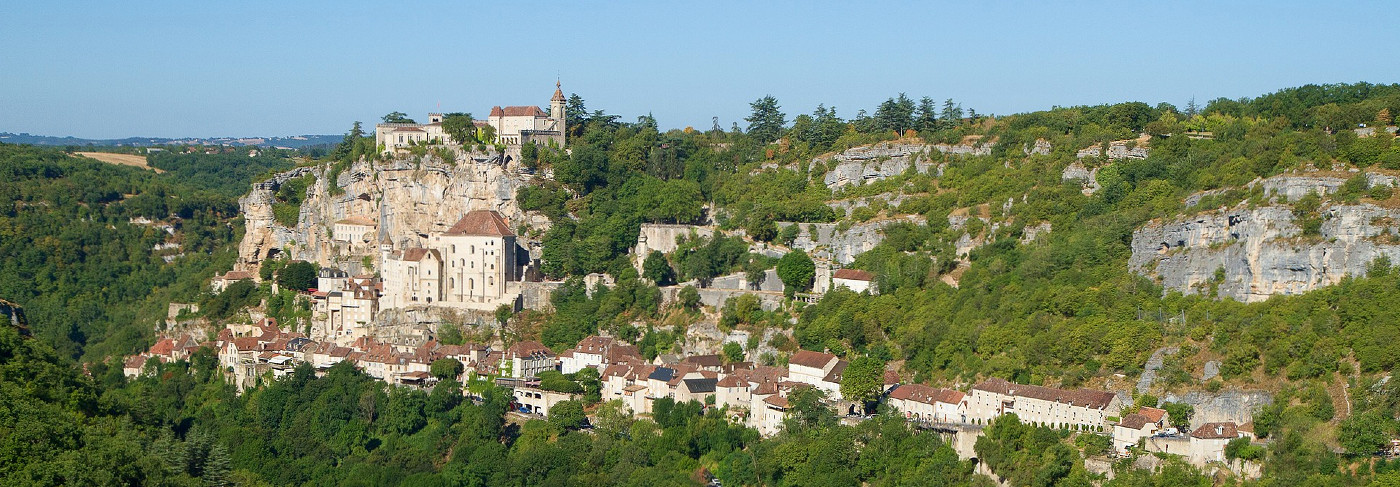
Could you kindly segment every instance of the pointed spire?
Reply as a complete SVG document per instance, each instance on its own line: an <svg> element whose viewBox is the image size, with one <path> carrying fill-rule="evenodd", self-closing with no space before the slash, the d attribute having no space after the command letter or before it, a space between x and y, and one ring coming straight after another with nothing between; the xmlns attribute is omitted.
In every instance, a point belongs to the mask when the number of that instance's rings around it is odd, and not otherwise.
<svg viewBox="0 0 1400 487"><path fill-rule="evenodd" d="M556 90L551 101L560 102L566 101L564 96L562 92L560 80L556 79Z"/></svg>

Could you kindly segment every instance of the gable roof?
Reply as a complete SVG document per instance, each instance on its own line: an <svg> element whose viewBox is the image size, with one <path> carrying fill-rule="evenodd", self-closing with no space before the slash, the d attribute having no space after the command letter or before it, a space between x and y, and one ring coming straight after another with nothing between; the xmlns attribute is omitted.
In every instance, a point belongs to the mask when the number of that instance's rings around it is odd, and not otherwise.
<svg viewBox="0 0 1400 487"><path fill-rule="evenodd" d="M649 374L647 378L665 382L669 382L674 376L676 370L666 367L658 367Z"/></svg>
<svg viewBox="0 0 1400 487"><path fill-rule="evenodd" d="M855 269L839 269L833 274L833 278L838 279L865 281L873 281L874 275L866 271Z"/></svg>
<svg viewBox="0 0 1400 487"><path fill-rule="evenodd" d="M1117 395L1110 392L1090 390L1091 389L1064 390L1056 388L1012 383L1003 379L994 378L975 385L972 390L979 390L1008 396L1033 398L1076 406L1094 409L1105 409Z"/></svg>
<svg viewBox="0 0 1400 487"><path fill-rule="evenodd" d="M414 248L404 250L403 257L403 261L420 261L430 255L435 259L441 261L441 258L436 249Z"/></svg>
<svg viewBox="0 0 1400 487"><path fill-rule="evenodd" d="M829 363L838 358L834 355L829 353L817 352L805 350L800 350L789 358L789 364L794 365L799 365L812 368L823 369Z"/></svg>
<svg viewBox="0 0 1400 487"><path fill-rule="evenodd" d="M1191 437L1199 439L1232 439L1239 436L1236 423L1232 422L1205 423L1192 432Z"/></svg>
<svg viewBox="0 0 1400 487"><path fill-rule="evenodd" d="M1141 407L1137 414L1144 416L1149 422L1156 423L1160 422L1166 414L1166 410L1152 407Z"/></svg>
<svg viewBox="0 0 1400 487"><path fill-rule="evenodd" d="M1147 416L1137 413L1124 416L1120 422L1119 425L1126 428L1135 430L1140 429L1149 424L1155 424L1155 422L1150 420Z"/></svg>
<svg viewBox="0 0 1400 487"><path fill-rule="evenodd" d="M445 235L497 236L514 236L508 225L500 214L493 210L474 210L469 212L445 232Z"/></svg>
<svg viewBox="0 0 1400 487"><path fill-rule="evenodd" d="M959 391L941 388L935 388L920 384L904 384L899 386L890 393L890 398L917 402L931 405L937 402L948 404L960 404L966 394Z"/></svg>
<svg viewBox="0 0 1400 487"><path fill-rule="evenodd" d="M355 215L335 222L337 224L363 225L364 226L374 226L376 222L364 215Z"/></svg>
<svg viewBox="0 0 1400 487"><path fill-rule="evenodd" d="M711 393L715 392L716 386L718 381L714 378L700 378L696 379L685 379L682 381L687 390L692 393Z"/></svg>
<svg viewBox="0 0 1400 487"><path fill-rule="evenodd" d="M508 106L504 107L495 107L492 109L491 116L498 116L517 117L521 116L542 117L547 117L547 114L542 111L538 106ZM497 108L502 108L498 115Z"/></svg>
<svg viewBox="0 0 1400 487"><path fill-rule="evenodd" d="M683 359L683 363L692 364L701 367L720 367L722 364L722 360L720 356L716 354L712 354L708 355L700 355L690 356Z"/></svg>

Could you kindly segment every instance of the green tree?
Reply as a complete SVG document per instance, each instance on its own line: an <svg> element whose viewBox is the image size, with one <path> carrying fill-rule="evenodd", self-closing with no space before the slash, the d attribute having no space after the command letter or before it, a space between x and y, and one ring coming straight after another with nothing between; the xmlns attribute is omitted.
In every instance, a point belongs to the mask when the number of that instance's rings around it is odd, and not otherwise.
<svg viewBox="0 0 1400 487"><path fill-rule="evenodd" d="M743 346L736 342L726 342L723 347L723 356L727 362L741 362L745 357Z"/></svg>
<svg viewBox="0 0 1400 487"><path fill-rule="evenodd" d="M560 428L568 430L576 430L582 427L586 423L587 419L584 412L583 403L576 400L565 400L557 403L549 409L548 421L552 424Z"/></svg>
<svg viewBox="0 0 1400 487"><path fill-rule="evenodd" d="M785 114L781 111L777 99L769 95L750 103L752 114L744 120L750 123L746 132L762 145L773 142L779 138L786 123Z"/></svg>
<svg viewBox="0 0 1400 487"><path fill-rule="evenodd" d="M442 122L443 131L447 133L454 143L465 146L472 144L476 141L476 128L471 114L458 112L444 115Z"/></svg>
<svg viewBox="0 0 1400 487"><path fill-rule="evenodd" d="M661 252L653 250L645 259L643 265L643 277L650 280L659 286L666 286L675 284L675 272Z"/></svg>
<svg viewBox="0 0 1400 487"><path fill-rule="evenodd" d="M1161 408L1166 411L1173 426L1180 428L1187 428L1191 423L1190 421L1194 414L1194 408L1191 404L1172 402L1161 404Z"/></svg>
<svg viewBox="0 0 1400 487"><path fill-rule="evenodd" d="M1369 411L1362 414L1353 416L1343 420L1339 426L1337 435L1339 443L1350 453L1356 455L1368 455L1380 451L1388 445L1392 434L1395 429L1395 421L1376 411Z"/></svg>
<svg viewBox="0 0 1400 487"><path fill-rule="evenodd" d="M385 115L382 118L383 123L409 123L407 124L417 123L412 119L408 118L406 113L396 111Z"/></svg>
<svg viewBox="0 0 1400 487"><path fill-rule="evenodd" d="M871 357L859 357L851 361L843 373L840 385L841 394L845 399L863 404L873 403L883 391L885 362Z"/></svg>
<svg viewBox="0 0 1400 487"><path fill-rule="evenodd" d="M789 252L779 259L777 266L777 274L784 284L786 293L790 296L796 292L808 292L812 287L815 274L815 264L805 251L798 249Z"/></svg>
<svg viewBox="0 0 1400 487"><path fill-rule="evenodd" d="M678 296L683 307L688 310L697 310L701 302L701 298L697 289L691 285L687 285L680 290Z"/></svg>
<svg viewBox="0 0 1400 487"><path fill-rule="evenodd" d="M464 365L459 361L452 358L441 358L430 363L430 373L441 381L456 380L464 371Z"/></svg>
<svg viewBox="0 0 1400 487"><path fill-rule="evenodd" d="M316 285L318 269L316 265L312 263L304 261L293 261L284 266L277 274L276 278L278 285L284 288L300 291L305 291L311 289Z"/></svg>

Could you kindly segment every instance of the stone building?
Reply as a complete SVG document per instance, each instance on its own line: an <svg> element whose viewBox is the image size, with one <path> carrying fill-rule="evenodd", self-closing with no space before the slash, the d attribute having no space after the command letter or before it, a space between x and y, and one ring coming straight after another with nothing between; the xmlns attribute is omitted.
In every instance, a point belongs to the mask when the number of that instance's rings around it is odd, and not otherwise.
<svg viewBox="0 0 1400 487"><path fill-rule="evenodd" d="M973 387L968 396L967 405L967 418L985 424L1004 414L1016 414L1022 422L1039 424L1059 428L1099 429L1105 426L1108 417L1117 415L1123 407L1121 400L1114 393L1087 389L1067 390L1041 386L1018 384L995 378L983 382Z"/></svg>
<svg viewBox="0 0 1400 487"><path fill-rule="evenodd" d="M476 210L468 213L445 232L429 235L426 248L411 248L395 251L388 245L381 247L381 274L384 286L381 308L388 309L419 305L430 305L482 310L491 310L502 304L515 305L520 293L519 282L527 267L521 264L522 258L528 261L528 252L518 247L516 237L500 214L489 210Z"/></svg>
<svg viewBox="0 0 1400 487"><path fill-rule="evenodd" d="M550 110L547 114L537 106L496 106L492 108L486 121L477 123L478 127L489 125L495 132L494 143L506 145L518 145L532 142L546 145L551 142L560 147L565 145L566 118L565 113L566 100L558 83L550 104ZM450 136L444 131L442 123L444 115L440 113L429 113L427 124L413 123L376 123L375 136L377 147L387 154L419 144L440 144L450 141Z"/></svg>

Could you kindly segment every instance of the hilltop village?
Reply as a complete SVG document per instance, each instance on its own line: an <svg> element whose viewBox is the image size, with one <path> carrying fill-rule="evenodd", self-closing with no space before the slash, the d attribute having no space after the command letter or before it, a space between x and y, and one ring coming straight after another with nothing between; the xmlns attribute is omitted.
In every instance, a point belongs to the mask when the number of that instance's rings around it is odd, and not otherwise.
<svg viewBox="0 0 1400 487"><path fill-rule="evenodd" d="M227 379L241 390L284 377L305 366L321 374L343 362L393 386L430 390L443 380L510 388L513 413L523 418L548 417L554 405L584 398L576 384L596 388L597 397L635 415L651 416L658 401L697 402L767 436L779 433L806 391L819 391L822 404L851 422L863 421L875 409L888 408L919 427L944 434L962 458L975 458L974 443L997 417L1014 413L1022 422L1104 438L1114 456L1134 451L1175 455L1197 466L1225 463L1225 448L1232 440L1255 441L1249 412L1173 418L1156 404L1136 404L1129 392L1021 384L995 378L944 389L911 381L896 361L883 366L860 398L844 398L859 380L845 379L852 362L833 353L804 350L784 353L766 344L783 340L768 329L760 338L739 330L688 336L673 350L646 358L634 340L595 334L558 353L539 341L508 337L505 327L513 314L550 309L550 296L565 283L547 278L541 268L545 220L520 208L511 190L541 176L518 161L525 145L561 147L565 144L565 98L557 85L548 113L534 106L493 107L489 118L472 123L493 137L494 153L451 143L440 113L429 114L427 123L377 124L374 137L380 156L337 173L319 173L300 168L258 184L242 204L250 222L235 269L213 278L209 289L219 294L242 282L278 287L263 266L312 261L316 267L315 285L296 294L309 313L292 324L255 312L207 337L193 331L169 333L144 353L126 359L124 373L135 378L151 370L151 362L186 360L201 347L212 347ZM834 290L871 296L881 292L874 273L849 267L857 255L877 245L890 218L865 229L836 229L833 224L793 224L784 244L764 243L741 232L723 231L714 222L641 224L630 259L638 274L648 271L648 256L678 254L689 242L733 237L752 254L776 260L799 248L812 255L810 286L793 294L773 269L660 285L663 306L705 306L717 313L742 297L761 310L780 310L797 303L813 304ZM946 164L932 163L929 154L988 156L986 142L971 137L958 144L883 143L845 150L821 182L833 190L869 184L910 171L941 174ZM1074 158L1084 161L1140 160L1149 157L1147 137L1078 149ZM310 186L294 226L274 219L271 211L283 186L318 173L318 186ZM1095 169L1076 161L1064 170L1064 180L1091 194L1099 190ZM486 332L462 343L444 344L444 322L465 323ZM987 240L971 234L958 242L959 265ZM1023 149L1027 156L1050 154L1050 142L1038 140ZM588 289L612 285L613 275L587 275ZM953 213L948 224L959 228L980 217ZM1048 222L1027 229L1023 242L1051 229ZM1258 465L1233 463L1238 474L1258 475ZM189 310L188 305L172 305L170 323ZM439 158L421 157L424 146L441 152Z"/></svg>

